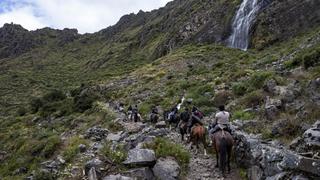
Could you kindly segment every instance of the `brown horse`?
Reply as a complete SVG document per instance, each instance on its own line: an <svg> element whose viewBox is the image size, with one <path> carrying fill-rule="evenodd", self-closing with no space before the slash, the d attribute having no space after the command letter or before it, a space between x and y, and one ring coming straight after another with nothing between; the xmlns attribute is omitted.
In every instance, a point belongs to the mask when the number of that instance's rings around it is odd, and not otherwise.
<svg viewBox="0 0 320 180"><path fill-rule="evenodd" d="M225 171L226 165L228 168L228 172L230 172L230 161L232 150L234 143L233 137L230 134L230 133L224 130L219 130L221 131L215 132L212 136L213 148L215 149L217 162L216 167L220 167L221 172L222 170L222 175L225 176Z"/></svg>
<svg viewBox="0 0 320 180"><path fill-rule="evenodd" d="M195 144L198 152L199 146L199 142L203 142L202 143L204 147L204 155L207 155L206 150L207 145L206 142L206 131L204 127L205 126L203 126L198 123L197 122L191 130L190 139L190 140L192 144L191 143L191 147L192 149L192 145Z"/></svg>

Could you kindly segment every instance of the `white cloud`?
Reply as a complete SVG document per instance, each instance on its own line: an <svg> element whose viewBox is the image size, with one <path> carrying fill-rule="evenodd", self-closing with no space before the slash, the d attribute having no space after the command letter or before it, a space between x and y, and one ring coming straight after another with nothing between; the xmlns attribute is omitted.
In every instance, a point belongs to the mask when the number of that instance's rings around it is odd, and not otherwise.
<svg viewBox="0 0 320 180"><path fill-rule="evenodd" d="M136 13L141 9L147 11L161 7L171 0L19 0L14 0L9 3L15 2L9 8L5 8L3 13L0 12L0 26L5 23L13 22L21 25L30 30L32 30L46 26L60 29L68 27L69 28L77 28L80 33L90 32L94 32L107 27L116 23L122 15L133 12Z"/></svg>

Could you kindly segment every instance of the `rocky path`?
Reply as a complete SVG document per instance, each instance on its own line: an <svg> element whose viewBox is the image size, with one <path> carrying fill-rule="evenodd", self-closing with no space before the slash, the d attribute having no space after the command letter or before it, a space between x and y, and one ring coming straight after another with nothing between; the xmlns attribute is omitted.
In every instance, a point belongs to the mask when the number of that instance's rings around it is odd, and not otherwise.
<svg viewBox="0 0 320 180"><path fill-rule="evenodd" d="M181 142L180 136L177 132L173 131L172 131L168 137L174 141L175 142L181 144L189 151L190 151L191 157L188 170L187 173L186 179L189 180L238 180L242 179L239 173L239 169L236 168L236 165L232 164L231 166L231 170L230 174L226 174L226 178L223 178L218 168L215 168L216 160L215 155L213 154L204 155L203 151L199 151L197 154L194 150L190 150L190 145L184 144L186 143Z"/></svg>

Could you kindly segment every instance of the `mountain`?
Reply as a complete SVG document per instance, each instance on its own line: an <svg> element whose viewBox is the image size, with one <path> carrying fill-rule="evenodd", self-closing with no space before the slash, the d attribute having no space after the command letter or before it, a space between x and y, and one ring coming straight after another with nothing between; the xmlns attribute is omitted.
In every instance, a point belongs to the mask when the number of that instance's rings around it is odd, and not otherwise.
<svg viewBox="0 0 320 180"><path fill-rule="evenodd" d="M320 52L320 2L316 0L299 1L293 0L274 1L270 0L176 0L157 10L122 16L117 24L91 34L78 34L77 29L67 29L59 30L48 28L29 31L17 24L5 24L0 30L0 126L0 178L9 179L22 179L32 174L36 177L42 175L43 162L61 157L74 167L82 168L86 157L77 150L80 143L91 148L90 139L83 137L93 126L98 125L115 133L121 130L128 131L116 121L118 114L109 109L121 101L127 108L129 104L137 104L144 119L148 119L148 113L153 105L157 105L161 112L175 105L184 97L193 99L193 104L203 111L207 117L211 117L219 105L226 104L233 115L232 120L240 119L253 126L244 125L243 132L258 134L265 140L280 141L287 149L294 138L302 136L320 117L318 106L320 102L319 82L320 72L319 66ZM230 37L238 31L243 34L244 29L236 27L247 28L248 51L229 48ZM309 151L316 152L319 145L313 149L294 145L290 150L302 153ZM57 176L65 178L62 171L70 172L72 168L65 165L59 165ZM300 170L291 174L302 173L311 179L320 175ZM122 172L118 166L108 173ZM264 178L277 174L262 172ZM93 128L99 135L100 130Z"/></svg>

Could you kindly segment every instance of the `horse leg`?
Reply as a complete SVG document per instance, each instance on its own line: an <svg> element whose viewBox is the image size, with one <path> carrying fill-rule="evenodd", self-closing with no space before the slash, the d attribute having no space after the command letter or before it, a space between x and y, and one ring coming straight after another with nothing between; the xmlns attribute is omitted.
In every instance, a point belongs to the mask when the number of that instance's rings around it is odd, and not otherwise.
<svg viewBox="0 0 320 180"><path fill-rule="evenodd" d="M230 173L231 168L230 167L230 162L232 151L232 147L229 147L228 150L227 156L228 154L227 160L228 172Z"/></svg>
<svg viewBox="0 0 320 180"><path fill-rule="evenodd" d="M219 153L217 149L216 152L216 163L215 167L218 168L219 168Z"/></svg>

